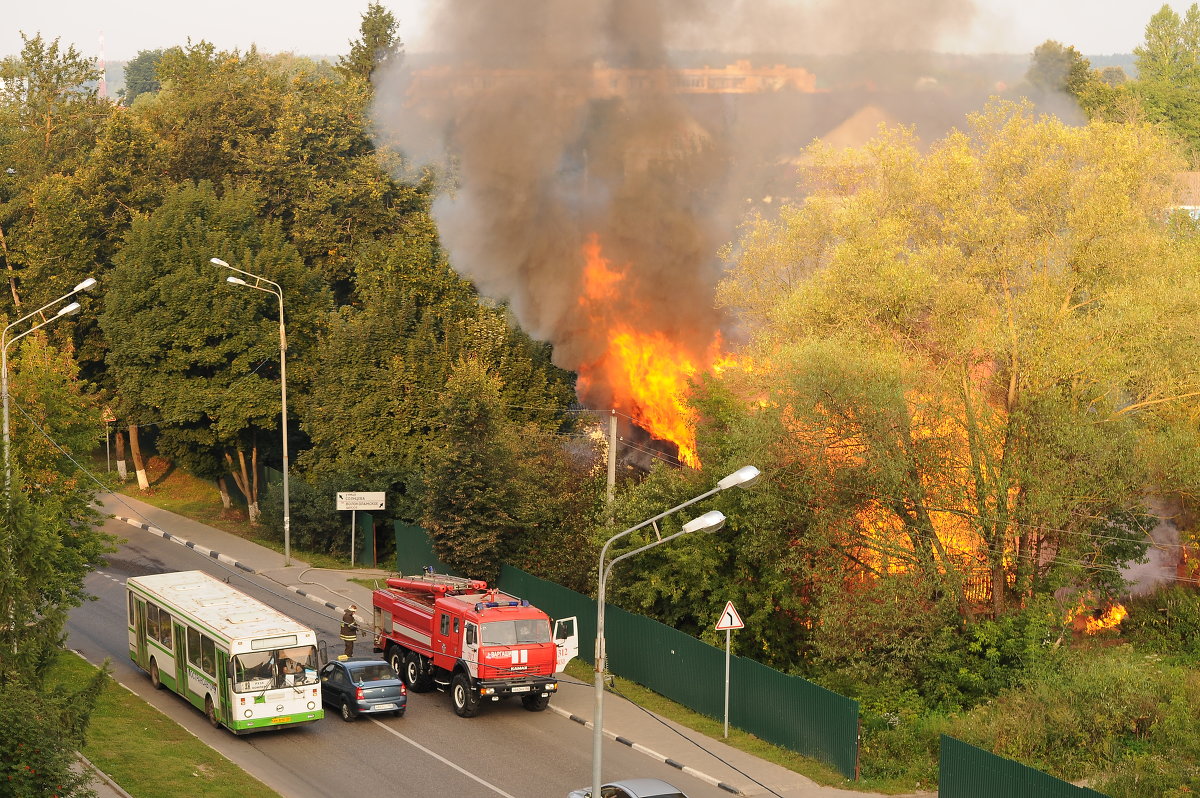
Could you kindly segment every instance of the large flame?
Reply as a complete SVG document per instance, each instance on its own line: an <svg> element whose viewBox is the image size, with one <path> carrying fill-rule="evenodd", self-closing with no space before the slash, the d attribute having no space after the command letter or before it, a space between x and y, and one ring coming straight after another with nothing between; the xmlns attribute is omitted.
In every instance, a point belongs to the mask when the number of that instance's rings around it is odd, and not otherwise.
<svg viewBox="0 0 1200 798"><path fill-rule="evenodd" d="M677 446L680 460L691 467L699 467L695 441L695 416L685 401L689 380L702 371L712 370L720 357L721 339L717 332L706 351L693 351L661 330L639 328L630 323L629 318L641 320L654 317L646 309L634 307L637 292L621 290L628 277L628 267L618 269L604 257L598 234L591 234L582 249L585 261L579 306L589 317L591 329L602 337L603 356L579 368L579 391L585 396L595 384L602 383L611 391L614 407L630 416L636 424L657 439L671 442ZM721 358L722 365L729 366L731 359Z"/></svg>

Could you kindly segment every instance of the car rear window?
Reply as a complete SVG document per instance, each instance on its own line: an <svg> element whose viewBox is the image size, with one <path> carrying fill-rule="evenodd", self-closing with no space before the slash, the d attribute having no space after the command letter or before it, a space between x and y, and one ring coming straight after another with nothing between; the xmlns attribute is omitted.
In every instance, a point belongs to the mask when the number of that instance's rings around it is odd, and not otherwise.
<svg viewBox="0 0 1200 798"><path fill-rule="evenodd" d="M351 672L353 680L358 683L376 681L389 680L393 680L397 678L396 674L387 663L382 662L375 664L371 664L354 668Z"/></svg>

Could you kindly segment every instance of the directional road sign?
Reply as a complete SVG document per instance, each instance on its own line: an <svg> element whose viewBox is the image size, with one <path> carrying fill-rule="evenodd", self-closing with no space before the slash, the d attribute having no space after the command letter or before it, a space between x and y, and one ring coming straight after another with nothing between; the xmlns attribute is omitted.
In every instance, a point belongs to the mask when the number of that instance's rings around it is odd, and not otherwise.
<svg viewBox="0 0 1200 798"><path fill-rule="evenodd" d="M732 601L728 601L715 628L717 630L721 630L740 629L744 628L744 624L733 604Z"/></svg>

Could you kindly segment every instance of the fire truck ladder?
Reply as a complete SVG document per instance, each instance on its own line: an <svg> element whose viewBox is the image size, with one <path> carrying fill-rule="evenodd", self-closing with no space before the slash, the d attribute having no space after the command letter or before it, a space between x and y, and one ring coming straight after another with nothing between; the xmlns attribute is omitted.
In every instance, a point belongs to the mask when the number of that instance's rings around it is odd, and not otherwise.
<svg viewBox="0 0 1200 798"><path fill-rule="evenodd" d="M425 571L419 575L400 577L406 581L431 586L442 586L447 593L454 592L481 592L487 589L486 580L472 579L434 572L431 567L426 566Z"/></svg>

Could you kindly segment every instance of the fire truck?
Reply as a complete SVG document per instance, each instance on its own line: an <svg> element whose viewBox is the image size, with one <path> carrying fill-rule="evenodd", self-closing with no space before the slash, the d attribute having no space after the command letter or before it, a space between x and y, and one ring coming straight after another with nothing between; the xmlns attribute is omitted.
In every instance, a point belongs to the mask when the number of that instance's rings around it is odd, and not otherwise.
<svg viewBox="0 0 1200 798"><path fill-rule="evenodd" d="M450 692L455 712L462 718L476 715L482 701L519 696L526 710L544 711L558 685L554 677L579 650L576 617L557 620L552 627L547 614L521 599L487 587L486 581L425 571L422 575L387 578L385 587L373 591L374 650L383 654L411 691L419 693L437 689Z"/></svg>

